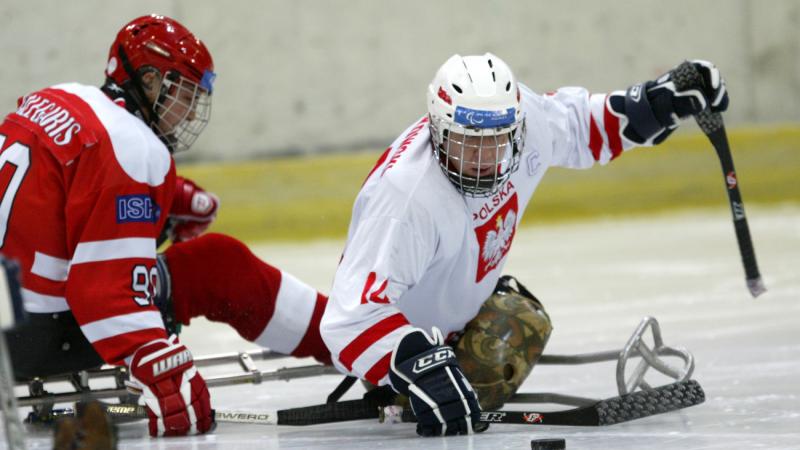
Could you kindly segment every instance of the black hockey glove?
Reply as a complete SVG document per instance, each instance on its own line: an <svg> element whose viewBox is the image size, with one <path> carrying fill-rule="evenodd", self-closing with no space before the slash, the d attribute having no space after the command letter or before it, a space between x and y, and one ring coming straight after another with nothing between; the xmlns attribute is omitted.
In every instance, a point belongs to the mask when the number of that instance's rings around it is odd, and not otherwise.
<svg viewBox="0 0 800 450"><path fill-rule="evenodd" d="M432 436L466 434L483 431L487 428L480 423L480 407L475 393L459 366L452 348L445 345L441 332L437 328L433 328L433 337L429 337L424 331L415 327L401 338L393 352L389 374L391 384L396 391L409 397L412 408L418 420L417 433L422 436Z"/></svg>
<svg viewBox="0 0 800 450"><path fill-rule="evenodd" d="M721 112L726 110L729 101L724 80L720 75L719 71L711 62L700 60L694 60L690 62L699 70L703 80L698 84L690 86L683 90L677 90L674 82L675 68L655 81L647 83L647 94L653 107L653 111L660 123L667 128L677 125L676 117L682 119L692 116L708 108L713 112Z"/></svg>
<svg viewBox="0 0 800 450"><path fill-rule="evenodd" d="M616 112L624 114L629 120L622 132L626 138L638 144L657 144L663 141L678 125L679 120L688 118L708 108L715 112L721 112L727 109L729 101L724 80L720 75L719 71L710 61L694 60L690 62L695 65L702 77L701 83L678 90L675 85L675 68L654 81L650 81L632 86L626 91L625 95L610 95L610 107Z"/></svg>

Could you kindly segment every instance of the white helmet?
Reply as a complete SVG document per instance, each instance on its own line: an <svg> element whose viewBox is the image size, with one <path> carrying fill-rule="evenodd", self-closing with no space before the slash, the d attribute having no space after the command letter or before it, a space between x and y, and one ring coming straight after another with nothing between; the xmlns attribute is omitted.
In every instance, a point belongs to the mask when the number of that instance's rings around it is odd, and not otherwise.
<svg viewBox="0 0 800 450"><path fill-rule="evenodd" d="M493 195L518 167L524 136L524 116L520 109L520 94L516 79L510 69L501 59L490 53L479 56L452 56L438 70L428 89L428 109L434 153L443 171L462 194L474 197L483 197Z"/></svg>

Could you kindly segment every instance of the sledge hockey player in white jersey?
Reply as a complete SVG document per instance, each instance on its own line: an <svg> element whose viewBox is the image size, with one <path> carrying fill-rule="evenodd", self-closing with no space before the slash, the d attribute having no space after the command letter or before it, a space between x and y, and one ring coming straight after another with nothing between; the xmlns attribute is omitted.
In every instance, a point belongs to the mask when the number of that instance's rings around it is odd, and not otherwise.
<svg viewBox="0 0 800 450"><path fill-rule="evenodd" d="M481 414L478 400L445 338L459 332L475 317L497 284L522 215L546 170L555 166L580 169L607 163L633 147L660 144L678 125L678 121L706 109L725 111L728 101L724 83L715 67L706 61L692 61L703 76L703 84L678 92L670 74L611 94L591 94L583 88L566 88L541 96L518 82L507 64L490 53L480 56L453 56L438 70L427 91L428 113L400 135L373 168L356 199L346 245L320 328L336 368L377 385L389 384L398 392L408 397L418 419L417 432L423 436L471 433Z"/></svg>

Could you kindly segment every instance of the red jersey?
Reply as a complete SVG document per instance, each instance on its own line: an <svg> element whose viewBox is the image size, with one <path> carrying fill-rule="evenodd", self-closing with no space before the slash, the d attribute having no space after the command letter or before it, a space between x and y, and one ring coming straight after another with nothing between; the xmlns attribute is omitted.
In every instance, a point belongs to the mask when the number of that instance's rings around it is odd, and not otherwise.
<svg viewBox="0 0 800 450"><path fill-rule="evenodd" d="M152 340L166 337L160 312L152 304L157 274L155 267L156 241L167 217L175 186L175 168L170 153L145 123L109 99L99 88L71 83L44 89L21 99L17 110L7 116L0 126L0 252L21 264L23 306L31 313L54 313L71 310L86 337L104 360L110 363L120 363L142 345Z"/></svg>

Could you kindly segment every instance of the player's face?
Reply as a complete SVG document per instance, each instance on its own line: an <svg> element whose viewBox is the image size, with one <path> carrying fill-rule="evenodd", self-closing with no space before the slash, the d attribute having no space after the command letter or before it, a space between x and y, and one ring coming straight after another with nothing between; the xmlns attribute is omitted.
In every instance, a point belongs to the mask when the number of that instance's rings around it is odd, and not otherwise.
<svg viewBox="0 0 800 450"><path fill-rule="evenodd" d="M453 169L457 170L463 175L471 177L494 177L498 162L502 159L509 144L509 138L508 134L493 136L471 136L451 133L448 138L450 164Z"/></svg>
<svg viewBox="0 0 800 450"><path fill-rule="evenodd" d="M197 102L197 98L201 94L194 84L173 83L168 90L168 94L158 112L160 117L160 128L165 132L169 132L173 130L181 123L185 120L190 121L194 120Z"/></svg>
<svg viewBox="0 0 800 450"><path fill-rule="evenodd" d="M164 80L154 71L149 71L142 76L144 91L151 103L157 119L151 125L157 135L161 139L175 152L188 149L196 139L205 127L209 120L211 111L211 94L197 83L183 76L170 76Z"/></svg>

